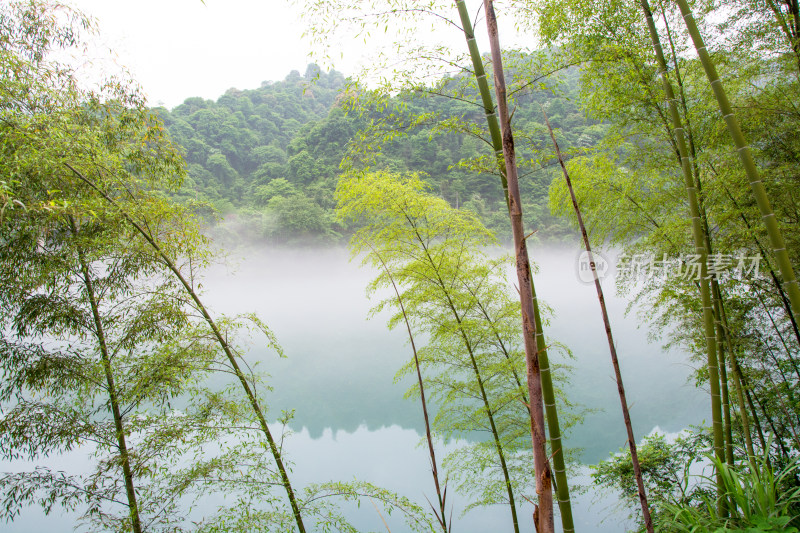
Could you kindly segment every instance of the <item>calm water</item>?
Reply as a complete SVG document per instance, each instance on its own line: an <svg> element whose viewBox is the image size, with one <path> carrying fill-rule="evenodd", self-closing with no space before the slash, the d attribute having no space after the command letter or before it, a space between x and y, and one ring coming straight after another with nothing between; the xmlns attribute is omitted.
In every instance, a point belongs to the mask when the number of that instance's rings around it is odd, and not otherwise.
<svg viewBox="0 0 800 533"><path fill-rule="evenodd" d="M269 398L273 418L284 409L295 408L291 437L284 446L294 463L293 482L300 483L361 479L388 488L423 503L434 496L426 450L419 446L423 426L418 402L402 399L407 383L394 383L395 370L411 355L403 332L386 330L386 315L366 320L371 305L363 291L372 274L349 262L345 249L249 251L236 267L214 267L206 278L207 300L218 313L256 312L275 332L288 357L283 360L259 346L252 346L251 357L260 361L260 368L270 374L274 391ZM570 398L586 407L599 409L567 435L566 447L582 448L581 460L587 465L602 460L625 444L625 433L594 288L579 282L574 267L579 249L534 250L540 272L534 277L538 293L555 311L546 332L549 338L569 346L574 360L556 351L550 358L572 365L571 382L566 388ZM647 327L637 328L635 315L624 317L627 302L614 296L613 279L604 284L637 439L657 428L671 433L703 421L707 408L704 393L686 383L692 367L680 351L663 352L658 345L649 343ZM614 498L600 497L590 489L575 502L579 532L621 532L624 528L624 514L614 513ZM511 530L507 510L501 507L474 511L458 520L463 503L456 499L453 532L474 533ZM70 521L31 510L0 530L12 532L43 531L72 531ZM359 510L358 524L368 530L386 531L375 511L368 503ZM520 510L525 531L532 531L530 504ZM78 470L86 459L74 453L63 462ZM404 531L396 520L388 523L394 533Z"/></svg>

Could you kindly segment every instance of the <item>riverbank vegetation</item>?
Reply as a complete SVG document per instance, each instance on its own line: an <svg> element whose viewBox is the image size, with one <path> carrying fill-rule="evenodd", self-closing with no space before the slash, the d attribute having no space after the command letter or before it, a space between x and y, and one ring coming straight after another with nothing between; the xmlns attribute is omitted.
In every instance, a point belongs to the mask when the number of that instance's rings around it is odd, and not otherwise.
<svg viewBox="0 0 800 533"><path fill-rule="evenodd" d="M341 502L367 502L404 517L404 531L459 531L446 493L455 490L469 499L465 509L504 505L513 531L573 531L569 450L561 432L579 421L582 413L559 388L569 376L548 358L556 343L546 332L527 249L529 240L560 242L584 235L588 282L614 273L618 289L647 311L641 319L663 343L685 347L697 360L696 384L709 392L709 427L688 428L676 441L633 435L613 338L600 284L596 283L629 445L593 469L596 487L617 492L639 531L797 531L800 526L800 401L800 291L794 270L800 261L798 232L800 45L800 10L793 0L782 4L742 1L688 3L515 1L477 4L383 0L305 2L307 34L324 56L329 37L356 27L397 31L393 56L379 54L371 70L393 69L381 82L311 66L253 90L231 89L216 101L190 97L174 109L148 108L135 83L107 78L88 88L60 53L79 49L94 30L92 20L72 9L47 0L22 0L0 7L0 302L3 308L0 368L0 453L6 460L42 458L81 450L91 457L92 471L74 475L43 466L0 476L0 516L12 521L26 505L76 510L83 528L101 531L357 531ZM399 375L412 374L424 416L436 502L421 506L418 494L397 494L364 481L323 480L296 485L283 433L292 417L269 410L270 381L253 369L248 341L285 355L271 329L254 314L219 316L204 301L203 272L215 252L244 239L274 244L348 243L378 273L369 290L390 295L375 308L394 310L388 326L405 326L413 349ZM512 18L542 45L536 50L503 50L496 18ZM423 20L459 37L445 46L412 38ZM236 499L196 517L192 506L215 493ZM437 461L435 451L445 440L471 437L471 442ZM615 266L597 261L590 248L620 252ZM486 251L500 242L513 242L512 259ZM489 33L490 53L480 53L475 35Z"/></svg>

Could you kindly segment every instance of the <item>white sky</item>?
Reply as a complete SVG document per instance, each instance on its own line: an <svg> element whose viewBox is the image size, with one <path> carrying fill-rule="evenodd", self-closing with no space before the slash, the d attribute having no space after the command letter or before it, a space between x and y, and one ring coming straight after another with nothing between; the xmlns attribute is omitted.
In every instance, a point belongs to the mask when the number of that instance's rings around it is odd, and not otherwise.
<svg viewBox="0 0 800 533"><path fill-rule="evenodd" d="M281 0L206 0L205 6L200 0L67 0L74 6L97 20L102 42L116 53L116 62L127 68L146 91L151 105L163 104L173 107L192 95L215 100L232 86L242 89L257 88L264 80L281 81L292 70L303 72L310 61L308 48L301 41L302 26L289 4Z"/></svg>
<svg viewBox="0 0 800 533"><path fill-rule="evenodd" d="M102 44L116 54L110 64L107 55L97 50L91 61L104 64L106 72L119 65L128 69L133 77L145 90L150 105L163 105L172 108L193 95L215 100L229 88L248 89L257 88L262 82L283 80L292 70L303 72L312 59L310 55L311 47L302 36L304 28L296 8L286 0L205 0L205 5L199 0L65 0L97 20ZM362 64L369 64L368 55L376 50L376 41L372 40L367 44L362 39L357 41L337 42L331 48L342 53L333 58L335 68L346 75L356 74ZM513 28L505 29L500 15L501 37L513 38ZM420 28L421 40L435 33L425 28ZM479 23L476 34L485 34L485 27ZM456 46L463 47L463 36L455 35L460 41ZM481 43L482 52L488 53L488 45Z"/></svg>

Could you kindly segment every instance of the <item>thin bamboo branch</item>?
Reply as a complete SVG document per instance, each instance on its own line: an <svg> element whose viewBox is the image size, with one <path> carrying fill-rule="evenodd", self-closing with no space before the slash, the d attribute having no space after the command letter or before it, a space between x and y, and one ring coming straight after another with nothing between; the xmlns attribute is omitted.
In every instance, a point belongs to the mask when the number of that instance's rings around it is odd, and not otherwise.
<svg viewBox="0 0 800 533"><path fill-rule="evenodd" d="M484 380L477 362L473 348L473 344L465 329L462 318L458 311L445 282L439 274L439 267L431 255L427 244L415 227L415 233L429 263L434 269L436 276L435 280L441 290L450 311L457 324L460 335L469 356L471 368L475 376L480 394L480 398L484 407L503 475L508 497L513 526L515 533L520 532L512 483L499 433L492 408L484 384ZM407 220L411 223L410 219L406 216Z"/></svg>
<svg viewBox="0 0 800 533"><path fill-rule="evenodd" d="M413 353L418 383L420 390L420 396L431 463L431 469L439 506L439 511L435 513L444 533L449 533L446 516L446 503L445 499L446 491L446 486L444 493L440 487L437 464L431 431L424 387L418 355L409 319L406 312L399 289L388 267L383 259L374 247L368 241L366 243L381 264L391 283L399 306L405 322Z"/></svg>
<svg viewBox="0 0 800 533"><path fill-rule="evenodd" d="M565 165L564 160L547 115L542 106L542 112L571 197L572 203L588 257L603 321L618 390L632 463L643 519L648 533L654 533L652 518L649 507L637 450L636 440L634 436L630 414L619 363L603 292L598 275L587 232L570 177Z"/></svg>

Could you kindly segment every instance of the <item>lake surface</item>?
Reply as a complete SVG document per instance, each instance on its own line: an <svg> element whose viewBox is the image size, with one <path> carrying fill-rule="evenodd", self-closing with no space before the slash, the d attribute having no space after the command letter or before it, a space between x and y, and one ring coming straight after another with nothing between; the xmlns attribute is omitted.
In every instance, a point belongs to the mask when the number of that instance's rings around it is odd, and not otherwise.
<svg viewBox="0 0 800 533"><path fill-rule="evenodd" d="M294 409L293 434L284 445L294 465L293 483L301 483L362 479L393 490L426 505L424 497L435 498L426 448L421 447L423 424L419 402L402 399L409 382L394 383L394 373L411 355L404 330L389 331L385 325L387 314L366 320L372 304L363 291L373 274L348 261L348 251L339 248L318 250L249 250L235 267L213 267L205 278L206 300L217 313L255 312L273 329L287 356L283 359L255 344L249 354L271 378L270 415L273 420L285 409ZM588 414L583 423L566 435L565 446L582 449L581 461L586 464L596 463L626 444L625 432L594 286L579 282L576 267L579 248L533 250L540 271L534 277L538 295L554 310L546 336L569 347L575 357L571 359L555 350L550 359L573 366L566 392L572 401L600 411ZM702 423L708 410L705 393L686 382L693 370L686 354L674 349L668 352L648 341L648 327L638 328L635 310L625 318L626 301L615 296L612 278L603 282L637 439L658 428L664 432L677 432L690 425ZM614 512L615 499L610 495L597 496L590 488L575 503L578 532L623 532L626 513ZM459 519L464 502L456 498L453 533L477 533L510 530L510 517L505 507L476 510ZM72 531L69 522L31 510L12 523L0 527L4 531ZM379 517L368 503L359 510L358 526L374 531L386 531ZM524 531L530 532L532 507L526 503L519 512ZM395 517L387 517L393 533L402 533L402 527ZM75 456L68 460L81 465L82 458ZM586 468L579 480L587 484Z"/></svg>

